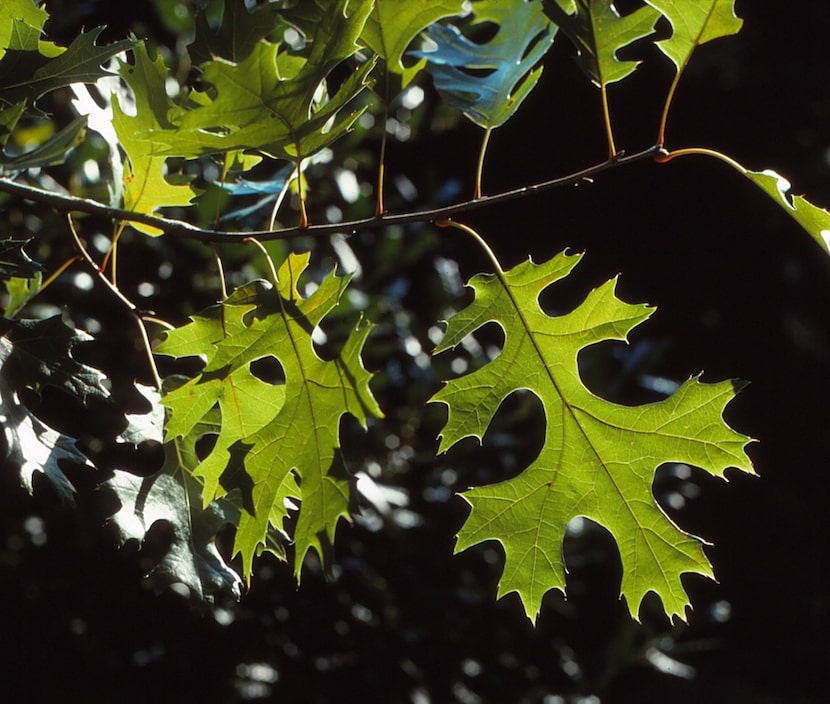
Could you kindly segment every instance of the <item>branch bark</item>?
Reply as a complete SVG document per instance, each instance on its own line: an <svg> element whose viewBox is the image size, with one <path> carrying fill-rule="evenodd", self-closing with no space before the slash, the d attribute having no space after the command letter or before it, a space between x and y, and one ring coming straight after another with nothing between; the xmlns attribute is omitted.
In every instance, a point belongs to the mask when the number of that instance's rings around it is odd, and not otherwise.
<svg viewBox="0 0 830 704"><path fill-rule="evenodd" d="M364 219L328 224L270 230L239 232L200 228L184 221L130 211L105 205L96 201L47 191L0 177L0 191L28 200L50 206L63 213L80 212L108 217L114 220L140 223L160 229L166 234L208 243L220 243L243 242L247 237L264 241L286 239L298 236L326 237L338 233L351 233L393 225L449 219L453 216L553 189L579 184L607 170L628 164L658 157L662 149L657 145L627 156L622 152L600 163L564 176L503 192L432 209L398 214L383 214Z"/></svg>

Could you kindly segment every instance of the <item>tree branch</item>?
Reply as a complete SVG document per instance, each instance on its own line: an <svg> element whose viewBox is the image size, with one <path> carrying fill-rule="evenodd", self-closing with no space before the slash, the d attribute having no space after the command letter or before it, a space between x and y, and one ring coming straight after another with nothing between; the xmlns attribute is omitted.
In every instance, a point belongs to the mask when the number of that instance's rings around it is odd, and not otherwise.
<svg viewBox="0 0 830 704"><path fill-rule="evenodd" d="M368 218L338 223L258 231L234 232L201 228L183 221L111 207L89 199L54 193L0 177L0 191L50 206L63 213L80 212L108 217L115 220L139 223L157 228L169 235L210 243L222 243L241 242L247 238L255 238L262 241L285 239L298 236L322 237L345 232L351 233L386 226L448 219L454 215L513 200L556 188L578 184L600 173L615 167L657 157L662 149L657 145L628 156L621 152L605 161L568 175L488 196L427 210L391 215L378 215Z"/></svg>

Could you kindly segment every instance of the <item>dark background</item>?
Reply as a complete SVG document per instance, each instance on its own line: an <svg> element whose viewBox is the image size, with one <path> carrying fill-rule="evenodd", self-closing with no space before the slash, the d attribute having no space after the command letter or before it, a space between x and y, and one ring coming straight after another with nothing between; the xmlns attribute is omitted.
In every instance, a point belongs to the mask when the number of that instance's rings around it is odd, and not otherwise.
<svg viewBox="0 0 830 704"><path fill-rule="evenodd" d="M152 564L153 550L117 549L113 533L101 529L107 501L90 491L78 512L60 504L45 486L31 499L6 472L0 497L0 601L3 642L0 668L4 690L40 702L74 694L79 701L240 701L264 698L289 702L369 701L408 702L823 702L830 608L825 566L830 510L826 456L830 359L830 260L770 199L719 161L687 156L664 166L645 162L601 174L592 185L554 191L471 214L466 219L488 238L507 268L529 255L539 262L568 246L587 255L552 305L564 310L606 279L620 272L619 297L659 306L651 321L633 335L631 346L607 345L585 357L587 383L620 403L647 401L642 374L681 380L702 370L704 382L733 378L751 381L726 411L729 424L760 441L749 448L759 478L729 471L727 483L696 472L686 482L662 469L654 486L657 496L684 495L683 509L666 508L681 527L714 543L707 549L719 581L685 578L694 606L688 624L669 624L648 599L636 624L618 599L619 569L612 541L599 529L568 542L569 598L551 592L534 629L514 595L494 601L502 555L493 543L453 556L453 538L467 511L454 492L516 471L539 450L539 412L528 399L510 399L482 450L472 442L434 459L441 410L422 407L446 369L419 370L401 348L399 321L428 348L427 330L449 300L433 265L437 257L457 260L464 280L487 264L460 235L412 230L416 252L401 270L402 252L372 232L352 242L368 272L359 286L389 298L366 366L385 373L376 393L397 414L363 436L346 428L346 449L356 461L373 457L384 467L383 483L406 490L421 524L407 529L367 507L383 528L364 521L339 529L334 580L327 580L310 564L298 589L287 567L264 557L242 603L220 601L218 610L199 614L173 591L156 595L140 577ZM707 45L696 54L677 95L669 125L668 148L696 145L718 148L755 170L774 167L817 204L830 204L830 60L825 50L830 14L824 3L798 0L772 7L738 0L742 34ZM512 121L493 134L484 191L493 192L566 173L606 157L598 95L572 64L570 45L558 40L538 88ZM427 200L439 186L469 191L479 132L464 123L454 130L391 147L389 173L406 172ZM670 74L666 58L646 48L637 74L611 90L618 146L633 152L651 145ZM113 40L133 31L160 36L152 3L48 2L56 37L104 22ZM129 319L108 303L95 313L109 332L101 366L120 358L122 375L142 377L141 358L122 360ZM209 262L184 244L144 245L134 238L130 272L171 260L177 271ZM196 308L210 299L182 273L152 303L171 319L182 316L180 299ZM95 484L79 470L71 476L83 489Z"/></svg>

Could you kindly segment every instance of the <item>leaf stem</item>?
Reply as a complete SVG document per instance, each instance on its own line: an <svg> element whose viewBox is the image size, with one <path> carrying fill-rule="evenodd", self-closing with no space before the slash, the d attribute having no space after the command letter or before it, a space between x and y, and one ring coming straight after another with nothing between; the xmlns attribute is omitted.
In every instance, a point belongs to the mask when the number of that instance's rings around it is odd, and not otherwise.
<svg viewBox="0 0 830 704"><path fill-rule="evenodd" d="M482 196L482 191L481 187L484 161L486 152L493 129L492 127L488 127L485 131L480 150L477 165L475 180L474 194L473 199L478 201Z"/></svg>
<svg viewBox="0 0 830 704"><path fill-rule="evenodd" d="M630 155L619 153L612 158L570 174L473 200L464 201L432 209L336 223L246 232L223 231L201 228L183 221L111 207L90 199L55 193L0 177L0 191L51 206L64 213L76 211L144 224L162 230L167 234L203 242L239 242L251 236L261 241L286 239L300 235L322 237L344 232L351 233L383 227L419 222L431 222L485 207L506 202L549 190L580 184L602 172L631 163L659 157L661 148L656 145Z"/></svg>
<svg viewBox="0 0 830 704"><path fill-rule="evenodd" d="M603 116L608 144L609 154L609 159L613 159L617 155L617 151L614 139L607 92L607 88L606 84L602 84L600 88L601 92L602 106Z"/></svg>
<svg viewBox="0 0 830 704"><path fill-rule="evenodd" d="M302 157L299 157L297 163L296 172L296 176L298 184L299 206L300 210L299 227L301 229L306 229L309 225L309 221L306 206L306 202L305 191L302 174Z"/></svg>
<svg viewBox="0 0 830 704"><path fill-rule="evenodd" d="M390 92L388 67L384 69L385 77L385 92L383 98L384 107L379 160L377 190L375 215L379 217L383 215L385 211L384 196L385 160L388 136L386 126L389 115L389 92Z"/></svg>
<svg viewBox="0 0 830 704"><path fill-rule="evenodd" d="M212 249L217 267L217 271L219 276L221 289L222 301L228 296L223 264L220 256L215 246L213 246Z"/></svg>
<svg viewBox="0 0 830 704"><path fill-rule="evenodd" d="M662 147L665 143L665 135L669 111L682 73L679 69L675 74L669 89L664 105L659 127L657 141L658 146Z"/></svg>
<svg viewBox="0 0 830 704"><path fill-rule="evenodd" d="M259 248L266 259L270 269L272 282L276 288L278 286L278 279L276 269L272 259L268 251L261 242L253 237L246 237L242 242L246 244L253 244Z"/></svg>
<svg viewBox="0 0 830 704"><path fill-rule="evenodd" d="M278 211L283 201L292 181L296 178L297 170L296 167L288 176L274 204L269 222L268 230L274 230Z"/></svg>
<svg viewBox="0 0 830 704"><path fill-rule="evenodd" d="M156 390L162 391L162 382L154 358L151 345L144 322L142 311L134 304L107 278L91 256L81 240L70 214L66 214L66 219L71 233L82 257L95 272L99 279L127 308L136 321L146 354Z"/></svg>
<svg viewBox="0 0 830 704"><path fill-rule="evenodd" d="M747 170L739 163L730 157L722 153L712 149L701 147L691 147L667 152L664 150L655 157L655 161L659 163L667 163L675 158L683 156L696 155L706 156L715 158L727 164L742 174L746 174Z"/></svg>
<svg viewBox="0 0 830 704"><path fill-rule="evenodd" d="M106 253L99 267L100 272L105 271L109 263L110 258L112 259L111 278L112 283L117 285L116 270L116 262L117 254L116 249L120 237L127 224L127 220L120 220L115 229L110 247Z"/></svg>
<svg viewBox="0 0 830 704"><path fill-rule="evenodd" d="M468 234L475 240L485 253L495 268L495 270L501 279L504 272L494 252L485 239L470 227L462 223L448 219L434 221L435 225L442 228L451 227L462 231Z"/></svg>

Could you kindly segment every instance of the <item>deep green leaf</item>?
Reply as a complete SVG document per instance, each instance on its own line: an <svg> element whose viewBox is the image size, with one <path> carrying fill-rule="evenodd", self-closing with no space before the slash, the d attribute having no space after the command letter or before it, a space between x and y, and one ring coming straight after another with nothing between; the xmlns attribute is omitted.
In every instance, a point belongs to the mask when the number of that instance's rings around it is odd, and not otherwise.
<svg viewBox="0 0 830 704"><path fill-rule="evenodd" d="M732 383L702 384L695 378L684 383L674 395L660 402L630 408L599 399L581 383L576 357L582 348L606 340L622 340L652 313L646 306L625 304L615 296L613 279L594 291L570 314L553 318L544 313L537 298L546 287L568 275L580 257L561 254L542 265L526 262L498 275L477 275L469 282L475 293L474 301L450 320L445 337L436 353L459 344L463 338L491 320L501 326L505 335L504 349L494 361L468 375L448 382L431 400L448 406L448 418L441 436L441 452L468 436L481 439L503 400L514 391L527 388L541 400L548 426L540 455L518 477L464 493L473 510L458 535L457 551L484 541L497 539L504 546L506 561L498 595L517 591L530 617L538 616L544 594L551 589L566 590L562 543L569 521L581 515L606 527L617 541L623 568L621 592L635 618L646 592L655 591L669 615L684 618L689 601L679 577L685 573L713 574L700 541L677 528L656 503L651 489L656 469L665 462L687 463L720 477L729 466L752 472L744 447L749 439L727 427L721 413L734 394Z"/></svg>
<svg viewBox="0 0 830 704"><path fill-rule="evenodd" d="M93 82L107 73L100 66L117 54L133 47L136 42L128 38L102 47L94 43L102 31L102 27L78 34L66 50L54 57L48 57L36 51L8 50L0 61L0 93L7 104L22 101L31 103L46 92L75 83Z"/></svg>
<svg viewBox="0 0 830 704"><path fill-rule="evenodd" d="M86 116L81 116L76 118L55 134L34 148L24 153L8 157L4 152L0 150L0 176L30 168L36 168L64 162L68 151L77 146L85 135L87 120Z"/></svg>
<svg viewBox="0 0 830 704"><path fill-rule="evenodd" d="M188 47L191 58L196 63L204 63L214 58L223 58L233 62L240 62L250 55L257 43L270 35L281 22L281 9L274 3L265 3L257 5L249 10L243 0L224 0L223 9L218 25L214 28L208 20L208 14L204 11L197 14L195 25L195 39Z"/></svg>
<svg viewBox="0 0 830 704"><path fill-rule="evenodd" d="M0 108L0 147L4 146L7 142L12 132L25 112L26 105L26 101L21 101L12 105Z"/></svg>
<svg viewBox="0 0 830 704"><path fill-rule="evenodd" d="M13 385L18 388L22 385L18 366L15 361L21 355L17 343L8 337L8 328L0 339L0 421L5 442L5 452L2 457L19 469L21 483L29 493L33 492L35 473L41 473L48 478L62 498L68 501L74 501L75 489L60 467L62 460L92 466L86 456L77 448L76 439L61 433L40 420L24 405Z"/></svg>
<svg viewBox="0 0 830 704"><path fill-rule="evenodd" d="M29 387L37 390L45 386L51 386L60 389L85 402L88 396L109 397L109 392L103 384L105 376L98 370L78 362L71 354L75 345L92 340L91 336L80 330L67 326L59 315L43 320L16 320L0 319L0 332L11 347L5 360L15 388Z"/></svg>
<svg viewBox="0 0 830 704"><path fill-rule="evenodd" d="M562 29L577 49L577 62L587 76L597 85L602 87L625 78L635 70L639 61L619 60L617 52L636 41L652 34L660 13L651 8L643 7L624 17L620 16L611 0L575 0L575 14L567 13L557 0L544 0L545 13Z"/></svg>
<svg viewBox="0 0 830 704"><path fill-rule="evenodd" d="M118 436L118 442L127 443L137 446L146 442L154 442L161 443L164 435L163 431L165 420L165 410L160 401L160 393L154 388L135 383L135 389L146 401L149 407L146 411L125 414L127 424L125 428Z"/></svg>
<svg viewBox="0 0 830 704"><path fill-rule="evenodd" d="M485 128L496 128L511 117L538 81L543 67L537 65L554 41L556 27L546 19L538 3L507 0L483 0L475 6L476 22L492 22L498 25L498 32L489 42L478 44L465 37L455 25L432 24L425 34L435 47L411 52L415 56L427 59L429 71L439 92L446 101L460 110L475 123Z"/></svg>

